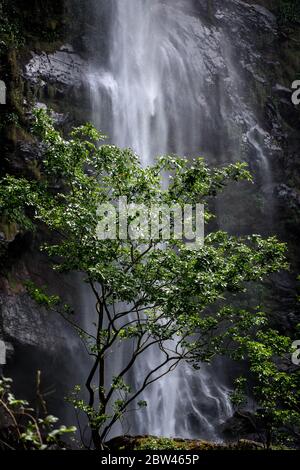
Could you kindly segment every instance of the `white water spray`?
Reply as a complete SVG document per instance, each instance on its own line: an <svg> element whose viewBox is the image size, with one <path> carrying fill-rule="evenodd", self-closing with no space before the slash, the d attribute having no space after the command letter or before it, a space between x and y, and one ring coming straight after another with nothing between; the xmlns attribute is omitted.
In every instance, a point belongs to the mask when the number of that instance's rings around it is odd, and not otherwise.
<svg viewBox="0 0 300 470"><path fill-rule="evenodd" d="M228 3L235 9L241 2L215 2L219 8L211 9L208 2L203 2L202 18L194 0L110 0L110 34L108 42L108 58L103 65L96 51L88 75L93 120L98 127L109 135L113 143L122 147L130 147L141 156L143 165L150 164L155 156L172 152L188 155L196 155L201 151L215 162L221 163L240 159L245 149L245 143L254 146L264 171L269 172L264 152L254 138L253 129L258 129L255 114L244 101L241 89L242 78L233 64L230 40L225 26L227 10L222 8L223 3ZM137 414L130 425L129 432L169 436L217 438L219 425L232 414L224 372L224 368L203 366L200 371L195 371L185 364L146 390L142 398L148 402L147 409ZM136 365L130 379L134 386L146 370L152 370L157 360L157 349L151 349ZM115 352L113 368L116 372L122 368L121 360L127 355L120 347ZM95 10L105 10L105 2L93 1Z"/></svg>

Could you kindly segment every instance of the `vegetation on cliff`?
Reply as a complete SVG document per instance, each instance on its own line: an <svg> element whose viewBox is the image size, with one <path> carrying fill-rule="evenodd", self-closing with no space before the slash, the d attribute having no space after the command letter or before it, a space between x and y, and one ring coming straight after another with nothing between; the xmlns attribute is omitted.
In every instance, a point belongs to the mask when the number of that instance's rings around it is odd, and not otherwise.
<svg viewBox="0 0 300 470"><path fill-rule="evenodd" d="M94 449L102 449L115 423L124 419L129 412L141 412L147 404L139 398L144 390L184 361L196 368L220 355L229 356L238 361L248 359L261 394L260 403L266 417L275 405L278 419L265 420L267 432L265 443L268 447L271 441L269 429L281 427L299 419L298 410L290 411L296 399L288 398L287 393L297 394L298 376L290 377L278 368L274 359L291 351L291 341L269 328L267 318L260 308L247 310L234 306L227 295L235 296L246 289L246 283L259 281L267 275L286 267L284 257L285 247L274 238L264 239L257 235L242 238L234 237L220 231L207 233L204 245L192 250L184 241L172 238L164 241L162 249L160 236L152 238L131 238L130 231L136 222L137 213L130 215L127 238L117 237L107 239L97 236L97 228L102 216L98 212L100 204L113 204L121 197L127 196L128 204L164 205L205 203L207 224L213 217L208 208L209 201L231 181L250 180L250 176L243 163L210 170L201 158L191 162L179 157L169 156L158 159L152 167L142 168L137 156L129 149L123 150L111 145L98 145L103 136L89 124L73 130L67 141L54 127L52 120L44 110L35 112L34 132L42 142L42 159L39 163L40 179L36 180L6 176L1 180L0 203L2 216L26 230L32 230L38 224L43 224L56 236L54 242L42 247L54 262L56 272L82 272L96 304L89 324L85 329L79 322L79 312L74 312L57 296L48 296L40 286L27 285L28 291L37 302L60 313L78 332L91 359L91 368L86 378L87 402L80 384L69 399L77 411L86 415L92 436ZM127 382L126 375L149 347L157 347L158 363L155 370L145 370L139 384L132 388ZM114 373L109 386L104 381L111 359L112 347L121 343L131 344L131 353L124 367ZM169 188L161 188L161 174L167 171L172 175ZM90 447L82 432L84 447Z"/></svg>
<svg viewBox="0 0 300 470"><path fill-rule="evenodd" d="M0 378L0 450L44 450L59 449L63 450L65 447L63 440L66 434L72 434L76 431L75 427L57 426L57 418L47 413L46 404L41 395L39 405L42 409L41 411L32 409L26 400L18 399L14 396L11 389L12 381L6 378ZM40 393L39 386L40 377L38 372L37 377L37 392Z"/></svg>

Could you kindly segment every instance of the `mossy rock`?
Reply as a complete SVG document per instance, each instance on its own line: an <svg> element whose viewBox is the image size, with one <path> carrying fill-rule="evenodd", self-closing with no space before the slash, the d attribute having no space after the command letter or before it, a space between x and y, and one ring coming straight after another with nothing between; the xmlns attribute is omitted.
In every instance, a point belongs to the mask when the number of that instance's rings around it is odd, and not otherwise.
<svg viewBox="0 0 300 470"><path fill-rule="evenodd" d="M151 436L121 436L113 439L107 443L107 447L112 451L131 451L154 450L192 451L209 451L232 450L263 450L264 448L263 444L258 442L244 439L242 439L234 443L219 443L202 440L198 440L175 438L174 439L170 438Z"/></svg>

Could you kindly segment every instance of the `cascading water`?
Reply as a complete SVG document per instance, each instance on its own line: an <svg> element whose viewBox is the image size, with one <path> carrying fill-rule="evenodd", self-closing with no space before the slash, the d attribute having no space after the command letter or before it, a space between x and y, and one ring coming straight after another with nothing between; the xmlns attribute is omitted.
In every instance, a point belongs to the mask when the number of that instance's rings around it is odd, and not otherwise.
<svg viewBox="0 0 300 470"><path fill-rule="evenodd" d="M271 175L265 150L267 138L267 132L260 127L255 113L245 97L242 71L244 66L254 66L255 54L251 49L251 39L247 42L238 37L237 30L243 34L247 34L248 11L242 2L235 0L224 1L184 0L111 0L110 2L91 0L92 15L109 23L105 54L97 50L99 40L97 27L88 39L95 47L87 77L92 105L92 118L97 127L109 135L113 143L122 147L132 147L141 157L143 165L149 164L155 156L172 152L188 156L202 153L214 164L237 160L254 153L258 169L269 182ZM147 390L143 397L148 403L147 409L136 416L127 431L134 433L144 433L169 436L217 438L219 425L233 412L229 403L224 367L216 365L212 368L205 366L198 372L186 366L180 367ZM138 380L141 370L151 370L156 360L157 350L150 350L136 366L130 379L134 384ZM274 21L262 11L256 11L263 28L271 28ZM126 353L120 349L115 352L113 369L117 372L122 366L121 362ZM239 59L245 64L237 66L236 48L240 50ZM230 29L229 24L234 25L238 30Z"/></svg>

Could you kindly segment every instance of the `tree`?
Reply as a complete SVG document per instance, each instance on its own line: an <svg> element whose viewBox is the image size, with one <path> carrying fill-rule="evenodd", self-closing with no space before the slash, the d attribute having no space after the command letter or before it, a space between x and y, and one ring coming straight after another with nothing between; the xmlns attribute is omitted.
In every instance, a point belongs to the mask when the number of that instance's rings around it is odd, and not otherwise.
<svg viewBox="0 0 300 470"><path fill-rule="evenodd" d="M300 373L299 367L293 365L291 360L292 344L292 339L269 327L267 316L262 311L259 315L261 321L255 326L251 320L243 332L234 326L227 331L228 338L234 338L235 347L231 349L231 357L238 361L248 361L248 376L236 378L236 388L232 395L232 401L239 411L250 407L250 402L254 403L254 408L251 420L253 428L268 450L272 444L280 445L299 446L300 430ZM245 312L245 318L250 315Z"/></svg>
<svg viewBox="0 0 300 470"><path fill-rule="evenodd" d="M85 343L92 363L85 385L88 392L88 401L83 400L78 386L72 399L76 408L84 412L88 418L94 447L101 450L115 423L134 408L147 405L141 398L144 390L163 376L175 369L181 361L187 361L195 367L223 352L227 342L226 327L234 321L236 329L245 326L244 312L238 313L228 306L224 308L227 293L233 296L245 290L247 281L260 281L267 275L284 267L285 246L274 238L264 239L257 235L242 238L231 236L219 230L206 235L204 245L193 251L187 243L174 237L161 243L160 238L136 239L129 238L102 239L96 234L99 221L99 204L115 204L119 197L126 197L129 203L166 206L202 203L206 205L205 219L207 224L213 217L208 208L209 201L231 181L251 180L245 164L238 163L215 169L209 168L201 157L191 160L173 156L160 157L151 167L143 168L133 150L98 144L104 137L89 124L74 129L66 140L56 128L46 111L38 110L35 115L34 132L42 142L43 160L40 164L41 177L35 181L7 176L1 181L0 198L2 212L6 219L30 228L40 222L57 235L56 241L43 246L51 259L55 259L54 268L57 272L81 272L95 300L94 320L86 331L78 322L78 312L73 315L58 297L48 297L40 288L30 285L29 291L38 301L57 311L74 326ZM128 382L128 373L150 348L157 348L158 363L153 370L147 370L136 388L132 389ZM111 380L107 379L112 348L123 341L131 352L126 364L122 365ZM165 189L161 183L161 174L170 174L170 185ZM137 216L134 215L129 218L128 236ZM253 315L252 323L259 322L259 315Z"/></svg>

